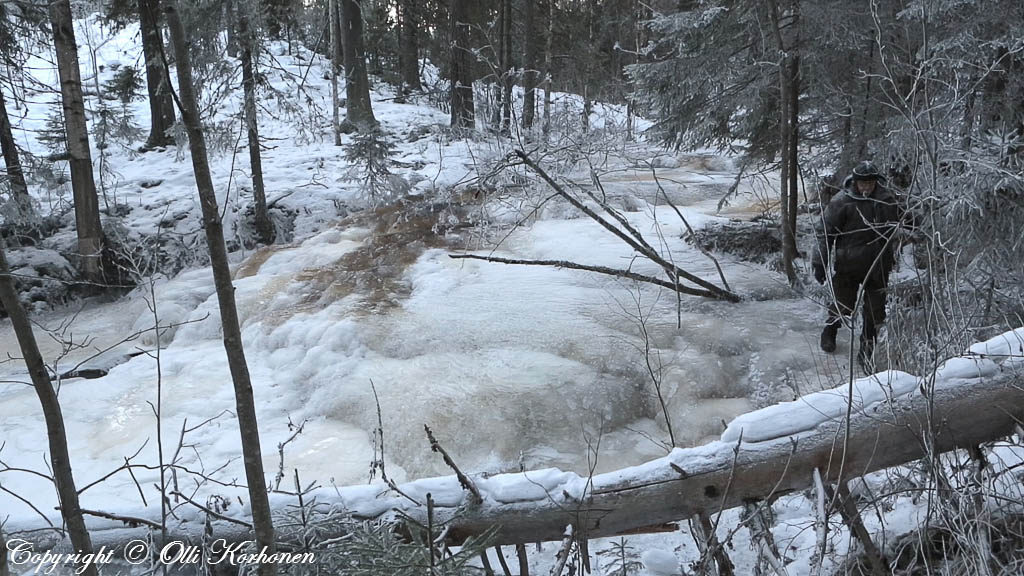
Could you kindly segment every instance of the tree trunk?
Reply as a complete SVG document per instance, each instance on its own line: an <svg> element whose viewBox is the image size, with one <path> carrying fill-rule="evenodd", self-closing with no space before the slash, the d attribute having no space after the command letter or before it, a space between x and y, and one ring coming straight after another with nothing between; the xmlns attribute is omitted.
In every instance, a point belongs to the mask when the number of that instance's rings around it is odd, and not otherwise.
<svg viewBox="0 0 1024 576"><path fill-rule="evenodd" d="M137 5L139 13L141 38L144 55L148 97L151 114L151 129L145 147L147 149L173 144L173 137L168 133L175 121L173 101L161 63L162 41L159 20L159 0L138 0Z"/></svg>
<svg viewBox="0 0 1024 576"><path fill-rule="evenodd" d="M451 0L450 11L450 34L451 40L450 63L451 85L450 101L451 127L457 129L473 129L475 120L471 51L469 37L471 22L469 21L468 0Z"/></svg>
<svg viewBox="0 0 1024 576"><path fill-rule="evenodd" d="M639 4L639 0L634 0L634 4L630 12L632 27L634 31L633 64L638 65L639 61L641 42L641 34L643 27L641 23L641 8ZM626 138L627 142L632 142L635 138L635 102L631 92L634 90L630 88L625 96L626 100ZM630 81L629 85L634 85Z"/></svg>
<svg viewBox="0 0 1024 576"><path fill-rule="evenodd" d="M0 530L0 576L10 576L10 573L7 560L7 544L2 530Z"/></svg>
<svg viewBox="0 0 1024 576"><path fill-rule="evenodd" d="M555 0L547 0L548 6L547 34L545 40L545 60L544 67L545 77L544 82L545 88L543 118L543 133L546 138L550 130L550 117L551 101L552 79L553 70L552 65L552 47L554 16L554 8Z"/></svg>
<svg viewBox="0 0 1024 576"><path fill-rule="evenodd" d="M226 26L226 49L229 56L233 58L238 58L240 54L240 49L238 39L233 26ZM222 16L227 22L232 20L235 9L235 4L236 0L225 0L222 6L223 12Z"/></svg>
<svg viewBox="0 0 1024 576"><path fill-rule="evenodd" d="M975 123L975 111L976 93L973 88L969 88L969 92L966 94L963 113L963 117L961 125L961 143L962 153L969 156L973 145L973 134ZM974 78L970 78L967 86L973 86L975 82Z"/></svg>
<svg viewBox="0 0 1024 576"><path fill-rule="evenodd" d="M793 54L790 58L788 75L789 79L789 94L790 102L788 107L789 115L788 125L790 132L788 141L789 147L789 184L788 189L789 193L788 220L787 225L788 229L786 237L788 241L786 248L789 252L789 258L792 260L798 257L797 246L797 219L799 198L798 193L799 171L799 107L800 83L800 54Z"/></svg>
<svg viewBox="0 0 1024 576"><path fill-rule="evenodd" d="M182 120L188 133L193 169L200 200L220 312L224 345L235 391L236 409L257 548L273 553L276 548L264 472L252 387L243 348L222 224L209 167L207 153L193 81L189 49L190 42L178 15L176 0L165 0L164 6L176 58ZM274 576L277 567L271 563L260 563L259 576Z"/></svg>
<svg viewBox="0 0 1024 576"><path fill-rule="evenodd" d="M55 0L49 7L55 48L65 124L75 210L80 272L90 282L101 282L101 256L103 245L103 235L99 217L98 200L92 169L88 130L81 84L77 45L74 34L70 4L69 0Z"/></svg>
<svg viewBox="0 0 1024 576"><path fill-rule="evenodd" d="M582 129L584 133L589 132L589 118L592 112L592 102L588 94L589 84L584 84L582 92L583 102L583 110L581 115Z"/></svg>
<svg viewBox="0 0 1024 576"><path fill-rule="evenodd" d="M797 285L797 276L794 263L797 256L796 235L796 224L798 204L798 140L798 111L799 88L798 84L799 62L798 56L790 54L784 58L780 72L783 84L781 109L784 119L782 123L783 137L783 166L782 177L787 181L782 184L782 217L783 263L785 272L791 285Z"/></svg>
<svg viewBox="0 0 1024 576"><path fill-rule="evenodd" d="M335 64L337 73L340 74L343 69L345 60L344 57L342 26L340 0L333 0L334 8L334 15L331 17L333 36L336 43L331 50L332 59Z"/></svg>
<svg viewBox="0 0 1024 576"><path fill-rule="evenodd" d="M330 36L331 85L332 109L332 124L335 146L341 146L340 108L338 88L338 76L343 58L340 39L340 22L338 6L338 0L329 0L328 28Z"/></svg>
<svg viewBox="0 0 1024 576"><path fill-rule="evenodd" d="M798 44L798 37L790 41L791 49L787 48L782 27L782 11L778 0L773 0L769 8L779 53L779 112L781 173L780 178L780 201L783 267L790 285L795 286L798 280L794 263L797 253L796 245L797 187L798 178L797 167L797 151L799 86L798 82L799 62L797 54L788 52L795 49ZM799 0L792 4L792 13L791 28L797 29L799 22Z"/></svg>
<svg viewBox="0 0 1024 576"><path fill-rule="evenodd" d="M511 123L511 105L513 81L512 74L512 38L511 34L512 20L511 0L502 0L501 5L502 10L501 21L501 73L500 84L502 88L502 102L500 130L502 134L509 134Z"/></svg>
<svg viewBox="0 0 1024 576"><path fill-rule="evenodd" d="M43 359L39 351L31 325L17 294L6 257L6 244L0 236L0 302L9 315L36 393L39 399L45 421L52 474L60 505L61 514L75 550L82 554L92 554L92 543L82 515L68 450L66 432L60 404ZM95 564L80 566L82 576L98 576Z"/></svg>
<svg viewBox="0 0 1024 576"><path fill-rule="evenodd" d="M401 0L401 38L399 50L400 74L406 90L422 90L419 72L419 51L417 31L421 20L416 0Z"/></svg>
<svg viewBox="0 0 1024 576"><path fill-rule="evenodd" d="M536 24L536 5L538 0L525 0L524 23L524 100L522 118L522 126L527 129L533 127L536 105L536 90L539 66L537 45L538 39Z"/></svg>
<svg viewBox="0 0 1024 576"><path fill-rule="evenodd" d="M361 9L359 0L338 0L341 4L342 39L346 74L346 107L347 113L346 122L352 125L356 130L363 131L375 127L377 122L373 114L369 93L369 85L363 41L363 27Z"/></svg>
<svg viewBox="0 0 1024 576"><path fill-rule="evenodd" d="M6 104L2 91L0 91L0 148L2 152L13 197L22 202L29 198L27 185L14 138L12 128L6 108Z"/></svg>
<svg viewBox="0 0 1024 576"><path fill-rule="evenodd" d="M270 244L274 239L274 226L270 219L267 206L264 184L259 141L255 78L253 68L254 34L250 27L247 15L245 14L246 6L238 7L237 21L241 48L241 53L245 116L247 127L248 144L253 188L256 229L259 243Z"/></svg>

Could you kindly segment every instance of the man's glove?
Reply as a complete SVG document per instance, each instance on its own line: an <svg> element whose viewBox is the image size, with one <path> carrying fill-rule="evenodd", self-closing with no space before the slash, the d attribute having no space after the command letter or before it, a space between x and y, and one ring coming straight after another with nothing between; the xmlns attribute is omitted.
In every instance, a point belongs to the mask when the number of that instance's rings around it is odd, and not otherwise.
<svg viewBox="0 0 1024 576"><path fill-rule="evenodd" d="M826 274L824 266L819 262L815 262L812 266L814 278L820 284L824 284L826 279Z"/></svg>

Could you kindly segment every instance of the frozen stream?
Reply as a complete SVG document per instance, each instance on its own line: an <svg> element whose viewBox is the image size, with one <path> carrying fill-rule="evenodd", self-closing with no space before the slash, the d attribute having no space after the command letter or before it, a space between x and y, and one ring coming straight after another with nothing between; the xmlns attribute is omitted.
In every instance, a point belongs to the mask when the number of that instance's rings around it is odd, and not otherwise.
<svg viewBox="0 0 1024 576"><path fill-rule="evenodd" d="M364 222L352 221L327 229L298 244L275 247L250 256L236 268L237 299L260 418L264 458L269 476L279 470L279 448L304 421L304 428L283 448L285 472L298 467L303 480L338 485L366 482L373 457L379 402L388 475L398 480L448 473L426 442L422 426L428 425L465 471L492 472L554 466L586 473L596 449L598 472L662 456L668 435L645 360L638 310L642 312L678 446L693 445L721 433L723 421L762 403L826 385L817 375L828 359L815 349L823 311L810 300L790 296L782 275L722 256L724 270L736 293L759 296L736 305L683 297L677 323L676 298L666 292L584 272L450 259L439 241L398 237L405 258L377 261L366 248L373 234ZM212 420L185 435L180 464L192 470L214 471L223 482L242 477L233 396L219 332L219 317L209 272L203 268L156 284L157 312L163 324L189 322L164 336L160 360L164 441L173 452L181 430ZM114 366L104 378L66 380L60 390L77 479L84 485L114 469L145 445L135 462L155 464L157 363L152 355L124 356L156 346L152 331L91 363ZM553 205L540 219L512 234L495 255L520 258L569 260L624 268L630 266L630 249L593 222ZM0 459L9 466L44 470L45 432L38 404L25 375L21 362L0 363ZM633 197L629 220L653 240L660 221L664 244L681 267L711 280L718 277L705 257L679 239L683 227L669 207L649 208L657 187L642 172L624 172L605 182L610 197ZM664 186L695 227L713 217L715 203L734 176L725 162L717 172L696 161L658 171ZM71 326L77 340L89 336L91 348L107 348L134 331L152 327L153 318L140 294L130 300L89 306ZM132 479L123 472L84 494L83 506L93 508L142 505ZM28 474L6 473L0 481L45 509L53 491ZM0 325L0 354L20 355L8 321ZM6 494L0 494L0 511L18 518L32 511ZM54 360L61 347L39 330L46 359ZM70 312L61 310L37 319L42 325L55 326ZM151 486L157 475L141 468L134 473L142 486ZM60 363L67 368L90 354L78 349ZM651 272L651 266L635 261L632 269ZM745 214L742 200L732 215Z"/></svg>

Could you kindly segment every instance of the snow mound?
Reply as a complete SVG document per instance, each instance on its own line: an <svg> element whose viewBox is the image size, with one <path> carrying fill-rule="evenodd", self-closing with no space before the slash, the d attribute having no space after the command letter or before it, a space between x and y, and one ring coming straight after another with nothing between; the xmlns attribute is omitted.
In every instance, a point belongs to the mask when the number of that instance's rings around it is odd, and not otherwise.
<svg viewBox="0 0 1024 576"><path fill-rule="evenodd" d="M728 442L762 442L812 430L823 423L845 416L848 410L858 413L867 411L875 405L915 391L928 382L934 382L934 388L956 386L959 381L995 376L1002 372L1018 366L1024 359L1024 328L1018 328L969 347L962 356L951 358L942 363L927 380L904 372L889 370L827 390L806 395L794 401L781 403L739 416L730 422L720 440Z"/></svg>
<svg viewBox="0 0 1024 576"><path fill-rule="evenodd" d="M918 377L900 371L890 370L856 380L851 385L845 385L803 396L795 401L778 404L742 415L732 420L721 437L721 441L736 442L741 438L747 442L758 442L778 438L812 429L824 422L845 416L851 399L853 404L851 408L854 412L861 412L886 399L905 394L917 388L919 381Z"/></svg>
<svg viewBox="0 0 1024 576"><path fill-rule="evenodd" d="M678 574L681 572L680 562L672 552L656 549L644 551L640 558L646 571L651 574L659 576L666 576Z"/></svg>
<svg viewBox="0 0 1024 576"><path fill-rule="evenodd" d="M7 256L16 287L23 305L32 310L44 310L53 304L66 300L69 288L78 278L77 272L67 259L55 250L32 247L20 247L8 251ZM0 306L0 314L4 308Z"/></svg>
<svg viewBox="0 0 1024 576"><path fill-rule="evenodd" d="M986 341L972 345L968 348L969 353L989 358L998 363L1005 365L1006 362L1019 363L1024 359L1024 327L1001 334Z"/></svg>

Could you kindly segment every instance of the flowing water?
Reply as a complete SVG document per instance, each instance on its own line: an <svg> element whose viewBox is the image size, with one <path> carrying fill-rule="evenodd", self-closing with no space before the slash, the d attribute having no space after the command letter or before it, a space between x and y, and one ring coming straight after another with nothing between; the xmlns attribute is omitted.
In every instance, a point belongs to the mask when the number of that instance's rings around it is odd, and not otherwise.
<svg viewBox="0 0 1024 576"><path fill-rule="evenodd" d="M755 406L827 384L817 375L841 364L815 350L824 310L811 300L791 294L781 274L721 255L721 265L734 292L757 296L736 304L685 297L615 278L571 270L452 259L447 255L474 246L471 204L404 205L356 215L300 243L263 249L236 266L236 295L257 402L268 474L297 468L305 481L342 484L365 482L382 441L388 475L398 480L449 473L429 447L422 427L427 424L464 471L493 472L553 466L584 472L617 468L663 455L670 437L663 406L667 408L676 446L694 445L719 435L724 421ZM138 459L154 459L156 439L154 409L159 381L165 444L180 450L181 465L209 471L228 463L221 476L240 476L232 390L220 340L219 316L208 270L196 270L156 284L157 312L162 324L183 323L162 334L159 373L152 330L90 362L113 366L105 378L62 382L61 391L77 473L86 482L112 469L144 445ZM507 236L496 255L515 258L568 260L655 273L657 268L634 259L627 246L587 218L541 218ZM680 268L716 280L715 265L679 237L685 232L674 211L658 198L658 186L648 172L625 170L604 180L604 192L650 240L669 250ZM657 171L665 193L695 227L715 215L715 205L736 176L726 161L693 155L674 168ZM0 383L0 458L12 466L38 467L46 444L35 397L24 383ZM147 304L138 294L131 301L88 305L72 325L76 338L92 339L60 361L64 368L154 323ZM123 473L85 496L105 503L135 489ZM747 191L728 210L727 217L746 217L758 213L756 196ZM0 353L19 355L9 324L0 325ZM37 330L45 357L55 359L61 348L57 340ZM27 381L19 362L0 364L4 380ZM32 479L10 475L5 484L32 493ZM41 324L56 325L67 310L41 316ZM140 470L142 485L155 478ZM0 499L0 510L16 506Z"/></svg>

